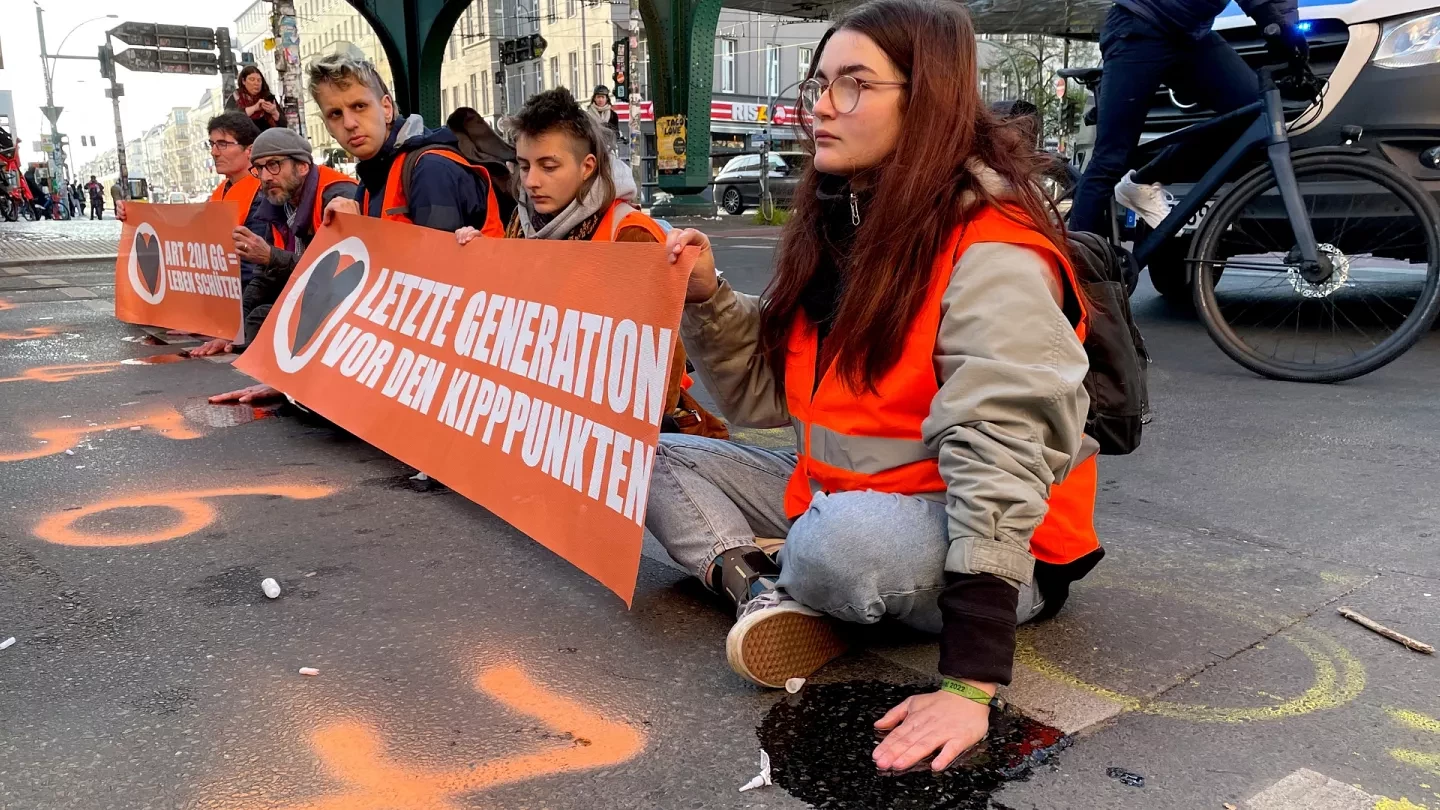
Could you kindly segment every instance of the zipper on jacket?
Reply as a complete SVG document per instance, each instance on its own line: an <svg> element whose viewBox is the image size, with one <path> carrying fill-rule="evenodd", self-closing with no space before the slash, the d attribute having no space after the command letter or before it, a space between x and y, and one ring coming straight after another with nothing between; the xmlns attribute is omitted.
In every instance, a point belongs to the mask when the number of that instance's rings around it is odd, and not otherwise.
<svg viewBox="0 0 1440 810"><path fill-rule="evenodd" d="M858 227L861 221L858 203L858 198L855 192L851 191L849 195L850 210L852 225Z"/></svg>

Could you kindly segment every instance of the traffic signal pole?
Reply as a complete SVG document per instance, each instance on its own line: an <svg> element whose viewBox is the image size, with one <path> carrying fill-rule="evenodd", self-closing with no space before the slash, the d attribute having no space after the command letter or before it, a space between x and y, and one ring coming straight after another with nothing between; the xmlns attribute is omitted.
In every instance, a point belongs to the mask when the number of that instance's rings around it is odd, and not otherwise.
<svg viewBox="0 0 1440 810"><path fill-rule="evenodd" d="M113 62L113 49L108 31L101 58L102 72L111 84L105 93L112 99L116 144L116 153L118 172L118 182L121 189L121 199L130 200L130 191L127 161L119 100L123 92L123 87L116 82L116 69Z"/></svg>

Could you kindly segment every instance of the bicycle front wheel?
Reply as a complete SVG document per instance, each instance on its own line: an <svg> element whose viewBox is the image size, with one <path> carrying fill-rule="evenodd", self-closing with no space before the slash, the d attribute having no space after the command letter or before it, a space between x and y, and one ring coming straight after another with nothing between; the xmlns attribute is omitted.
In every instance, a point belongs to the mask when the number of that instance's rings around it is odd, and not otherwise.
<svg viewBox="0 0 1440 810"><path fill-rule="evenodd" d="M1301 382L1337 382L1364 375L1398 358L1427 332L1440 310L1440 208L1422 188L1388 164L1360 155L1327 154L1298 157L1294 162L1295 176L1327 276L1308 280L1300 273L1300 253L1273 172L1261 170L1238 182L1205 221L1191 257L1195 267L1194 300L1198 314L1212 338L1225 353L1245 367L1269 378Z"/></svg>

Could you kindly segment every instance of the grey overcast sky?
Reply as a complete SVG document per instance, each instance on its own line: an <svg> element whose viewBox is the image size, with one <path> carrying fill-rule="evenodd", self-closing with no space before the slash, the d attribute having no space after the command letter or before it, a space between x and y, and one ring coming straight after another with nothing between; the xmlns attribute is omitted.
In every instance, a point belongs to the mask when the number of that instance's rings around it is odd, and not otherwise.
<svg viewBox="0 0 1440 810"><path fill-rule="evenodd" d="M47 52L74 55L95 56L107 30L124 21L177 24L210 27L229 26L234 37L234 21L254 0L39 0L0 0L8 21L0 32L5 67L0 72L0 89L12 90L23 163L40 159L30 147L48 127L39 108L46 103L35 8L43 8ZM58 130L70 136L73 165L78 166L115 145L112 105L103 93L109 82L100 79L97 61L57 60L54 78L55 104L63 107ZM129 141L162 121L171 107L195 105L208 87L219 88L219 76L178 76L130 72L120 67L117 77L126 90L121 102L124 136ZM80 135L95 136L97 147L79 147ZM118 19L103 19L106 14L117 14ZM127 47L115 42L117 51Z"/></svg>

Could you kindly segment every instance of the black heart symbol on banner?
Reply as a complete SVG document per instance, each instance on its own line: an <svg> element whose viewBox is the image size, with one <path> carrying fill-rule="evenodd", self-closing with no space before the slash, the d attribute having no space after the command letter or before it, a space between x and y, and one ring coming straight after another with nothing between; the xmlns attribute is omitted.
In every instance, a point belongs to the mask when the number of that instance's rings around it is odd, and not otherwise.
<svg viewBox="0 0 1440 810"><path fill-rule="evenodd" d="M136 233L134 248L138 265L147 289L151 295L157 294L160 269L160 247L158 239L152 237L150 233Z"/></svg>
<svg viewBox="0 0 1440 810"><path fill-rule="evenodd" d="M357 260L338 273L336 272L341 258L341 253L332 251L319 260L309 276L301 296L291 347L292 355L298 354L303 346L307 345L329 316L362 281L364 274L365 262Z"/></svg>

